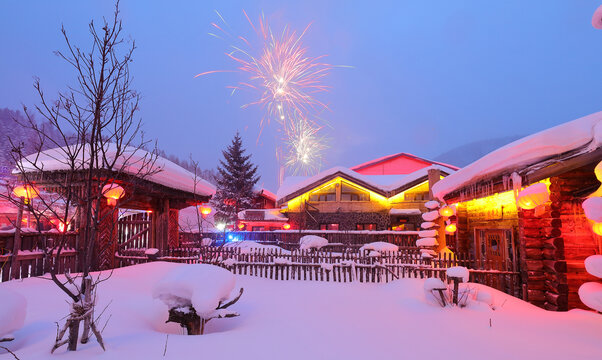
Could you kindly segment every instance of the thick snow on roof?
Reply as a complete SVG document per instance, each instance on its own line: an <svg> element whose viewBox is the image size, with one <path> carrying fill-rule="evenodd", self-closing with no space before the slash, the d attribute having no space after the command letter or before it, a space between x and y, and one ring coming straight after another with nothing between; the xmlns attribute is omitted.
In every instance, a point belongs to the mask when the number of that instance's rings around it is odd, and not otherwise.
<svg viewBox="0 0 602 360"><path fill-rule="evenodd" d="M583 149L583 153L590 152L602 146L602 112L599 112L556 126L518 140L496 150L440 181L433 186L433 194L440 199L451 192L469 184L498 173L505 172L509 174L524 167L566 152Z"/></svg>
<svg viewBox="0 0 602 360"><path fill-rule="evenodd" d="M422 213L423 212L419 209L399 209L393 208L388 212L392 215L421 215Z"/></svg>
<svg viewBox="0 0 602 360"><path fill-rule="evenodd" d="M174 163L162 157L157 157L154 164L148 164L154 158L152 154L144 150L129 147L116 159L117 150L115 144L110 143L105 150L108 163L112 163L115 159L115 164L112 168L132 175L141 174L151 174L144 177L145 180L171 188L201 195L207 196L215 194L215 185L197 177L196 187L194 174ZM75 147L71 146L67 148L56 148L29 155L22 160L23 168L27 171L33 172L38 170L51 171L69 170L71 168L68 156L70 152L75 152ZM83 170L89 162L89 152L86 148L79 151L79 156L75 163L76 169ZM151 165L153 168L146 169Z"/></svg>
<svg viewBox="0 0 602 360"><path fill-rule="evenodd" d="M437 165L433 165L416 171L406 175L363 175L344 167L334 167L323 171L311 177L301 177L297 176L285 178L277 193L277 199L279 200L319 181L329 176L339 173L346 175L352 179L357 179L385 193L395 190L421 178L428 175L428 169L438 169L447 173L451 173L454 171L449 168Z"/></svg>
<svg viewBox="0 0 602 360"><path fill-rule="evenodd" d="M280 214L280 209L249 209L238 212L238 218L241 220L256 220L277 221L286 221L289 219L281 213ZM262 212L263 219L258 219L257 214Z"/></svg>
<svg viewBox="0 0 602 360"><path fill-rule="evenodd" d="M454 171L459 169L458 167L444 163L423 158L417 156L409 153L400 152L400 153L393 154L385 156L351 167L351 170L357 171L377 164L393 160L399 157L404 157L427 163L434 165L439 165L447 168Z"/></svg>

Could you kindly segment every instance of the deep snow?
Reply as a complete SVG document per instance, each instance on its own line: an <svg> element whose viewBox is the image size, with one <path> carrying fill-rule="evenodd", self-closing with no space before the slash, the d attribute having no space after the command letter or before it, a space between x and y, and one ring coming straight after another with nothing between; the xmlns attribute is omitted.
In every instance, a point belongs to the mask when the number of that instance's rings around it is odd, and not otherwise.
<svg viewBox="0 0 602 360"><path fill-rule="evenodd" d="M443 308L425 302L424 279L404 279L387 284L329 283L294 281L285 282L237 275L236 288L244 287L245 291L239 302L231 308L242 316L231 319L215 319L208 323L207 334L200 336L182 336L178 324L164 324L168 308L160 301L152 298L152 288L169 270L182 265L163 263L150 263L116 270L109 280L98 285L99 310L111 301L106 315L112 315L104 333L107 351L103 352L95 341L80 346L77 352L67 353L64 347L51 356L49 352L56 334L56 324L69 311L66 299L50 281L38 278L2 283L0 287L16 291L28 298L27 313L24 327L14 332L16 340L7 344L22 359L80 359L84 358L119 359L326 359L540 359L599 359L602 352L602 315L579 310L562 313L548 312L488 288L496 305L495 311L483 303L475 302L467 308ZM13 358L8 354L2 354L0 360ZM470 283L477 290L484 287ZM166 341L168 350L163 358Z"/></svg>

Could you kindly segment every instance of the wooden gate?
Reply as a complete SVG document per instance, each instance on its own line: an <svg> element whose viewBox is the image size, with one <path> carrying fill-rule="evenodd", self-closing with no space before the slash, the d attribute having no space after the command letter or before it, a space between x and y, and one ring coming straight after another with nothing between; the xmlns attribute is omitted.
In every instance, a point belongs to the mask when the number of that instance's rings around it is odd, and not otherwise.
<svg viewBox="0 0 602 360"><path fill-rule="evenodd" d="M152 213L148 212L138 212L140 213L127 214L120 217L118 221L118 242L119 250L122 250L136 248L146 248L151 247L152 231Z"/></svg>

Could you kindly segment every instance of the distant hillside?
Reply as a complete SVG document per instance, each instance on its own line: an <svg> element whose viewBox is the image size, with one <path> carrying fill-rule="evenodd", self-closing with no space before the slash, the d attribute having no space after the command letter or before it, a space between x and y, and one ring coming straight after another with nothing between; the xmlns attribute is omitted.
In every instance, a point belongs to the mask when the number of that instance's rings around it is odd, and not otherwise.
<svg viewBox="0 0 602 360"><path fill-rule="evenodd" d="M451 164L459 167L463 167L469 164L496 149L523 137L522 135L516 135L504 137L477 141L459 146L437 156L433 160Z"/></svg>

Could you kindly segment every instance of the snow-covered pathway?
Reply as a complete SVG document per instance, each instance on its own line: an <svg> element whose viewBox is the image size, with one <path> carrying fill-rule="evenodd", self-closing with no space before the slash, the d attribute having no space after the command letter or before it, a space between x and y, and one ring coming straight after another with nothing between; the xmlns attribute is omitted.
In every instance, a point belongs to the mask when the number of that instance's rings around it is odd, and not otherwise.
<svg viewBox="0 0 602 360"><path fill-rule="evenodd" d="M493 290L498 309L493 311L486 304L475 302L465 309L451 308L444 309L424 302L423 280L405 279L387 284L344 284L294 281L285 282L238 276L236 292L240 286L246 288L243 297L232 309L242 314L237 318L212 320L208 325L208 334L201 336L182 336L178 324L164 324L167 314L166 306L151 297L153 284L169 269L182 264L152 263L116 270L112 278L99 287L99 311L110 301L107 312L111 317L104 334L109 349L104 353L94 341L79 348L76 353L67 353L63 347L54 355L48 354L57 330L55 323L68 312L66 300L49 280L35 279L0 284L24 295L28 300L28 311L24 328L14 333L17 339L9 345L21 359L71 358L142 359L343 359L535 359L598 359L602 357L602 315L581 311L562 313L547 312ZM2 354L0 359L11 358L9 354ZM166 340L168 349L163 357Z"/></svg>

